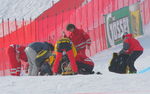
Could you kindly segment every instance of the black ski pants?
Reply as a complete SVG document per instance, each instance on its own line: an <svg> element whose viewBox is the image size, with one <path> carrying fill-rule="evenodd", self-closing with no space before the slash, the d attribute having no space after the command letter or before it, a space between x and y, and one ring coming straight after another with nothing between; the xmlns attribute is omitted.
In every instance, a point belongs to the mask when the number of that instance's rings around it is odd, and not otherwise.
<svg viewBox="0 0 150 94"><path fill-rule="evenodd" d="M132 72L130 73L137 72L136 67L135 69L134 63L139 56L142 55L143 51L133 51L132 55L131 53L130 55L126 62L126 63L129 67L129 71Z"/></svg>

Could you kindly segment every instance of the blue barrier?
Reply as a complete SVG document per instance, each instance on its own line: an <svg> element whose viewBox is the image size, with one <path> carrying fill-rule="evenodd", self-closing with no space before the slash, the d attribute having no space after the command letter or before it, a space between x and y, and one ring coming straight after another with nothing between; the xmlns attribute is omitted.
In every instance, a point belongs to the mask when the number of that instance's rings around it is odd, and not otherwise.
<svg viewBox="0 0 150 94"><path fill-rule="evenodd" d="M149 67L147 68L146 68L137 72L137 73L141 74L146 72L149 71L150 71L150 67Z"/></svg>

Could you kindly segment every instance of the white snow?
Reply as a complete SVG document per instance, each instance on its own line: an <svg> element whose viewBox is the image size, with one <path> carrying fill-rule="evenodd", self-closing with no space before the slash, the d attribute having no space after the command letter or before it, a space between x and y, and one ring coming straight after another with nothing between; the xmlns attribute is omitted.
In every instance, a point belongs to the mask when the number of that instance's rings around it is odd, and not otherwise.
<svg viewBox="0 0 150 94"><path fill-rule="evenodd" d="M122 44L117 46L109 49L97 54L94 56L92 58L95 63L95 71L99 71L103 73L103 75L85 75L65 76L54 76L34 77L25 76L17 77L8 76L4 77L0 77L0 94L150 94L150 79L149 81L150 76L150 72L146 72L142 74L117 74L109 72L108 69L109 62L112 57L112 52L117 52L122 48ZM145 49L143 55L137 60L135 64L137 69L140 70L145 68L150 67L150 61L149 63L150 57L150 47L149 43L150 39L150 31L149 33L150 28L150 24L144 27L145 31L145 35L137 39L141 42L141 43Z"/></svg>
<svg viewBox="0 0 150 94"><path fill-rule="evenodd" d="M54 4L58 2L59 1L61 0L0 0L0 37L2 37L4 35L10 34L8 33L11 31L12 32L16 30L15 21L16 18L17 20L17 25L19 29L22 26L22 22L21 24L23 17L25 20L26 25L29 24L30 17L33 21L36 18L42 13L46 10L50 8ZM4 27L5 33L3 34L2 27L2 17L4 20ZM8 23L7 19L9 18L10 30L10 31L8 30Z"/></svg>
<svg viewBox="0 0 150 94"><path fill-rule="evenodd" d="M16 18L19 20L21 20L23 18L27 20L31 19L30 18L34 19L39 16L42 12L46 10L52 6L52 2L54 1L54 4L58 2L60 0L0 0L0 19L4 18L5 19L9 18L13 20Z"/></svg>

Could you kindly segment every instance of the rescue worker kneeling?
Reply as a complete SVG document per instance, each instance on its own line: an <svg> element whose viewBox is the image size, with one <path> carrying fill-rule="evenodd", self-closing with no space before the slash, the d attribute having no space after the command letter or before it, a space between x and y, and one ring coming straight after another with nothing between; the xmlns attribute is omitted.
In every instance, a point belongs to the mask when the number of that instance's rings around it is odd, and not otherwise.
<svg viewBox="0 0 150 94"><path fill-rule="evenodd" d="M25 51L28 59L29 67L29 76L37 76L39 72L41 67L47 58L49 58L49 57L54 49L54 48L52 44L47 42L34 42L30 44L29 43L28 47L25 48Z"/></svg>
<svg viewBox="0 0 150 94"><path fill-rule="evenodd" d="M66 56L67 55L70 62L70 66L72 70L72 74L77 74L78 72L78 68L75 60L75 56L73 50L73 46L74 48L73 44L70 39L66 38L61 38L63 39L58 40L56 44L56 50L55 48L56 54L56 58L54 62L52 72L53 70L53 74L58 74L59 64L60 66L60 61L62 58L63 52L66 52Z"/></svg>

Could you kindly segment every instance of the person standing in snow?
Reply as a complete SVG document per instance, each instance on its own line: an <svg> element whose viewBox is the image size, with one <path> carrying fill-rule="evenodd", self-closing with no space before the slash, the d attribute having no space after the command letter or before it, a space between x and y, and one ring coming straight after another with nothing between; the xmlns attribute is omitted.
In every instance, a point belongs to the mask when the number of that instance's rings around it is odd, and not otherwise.
<svg viewBox="0 0 150 94"><path fill-rule="evenodd" d="M28 59L29 67L29 76L37 76L39 71L40 71L40 68L45 60L48 58L49 58L49 57L54 49L54 46L51 44L47 42L34 42L30 44L29 43L28 47L25 48L25 51Z"/></svg>
<svg viewBox="0 0 150 94"><path fill-rule="evenodd" d="M126 64L127 64L129 68L129 72L132 73L136 73L137 71L134 65L134 63L138 57L142 55L143 51L143 48L139 42L139 41L132 37L134 36L132 34L128 34L126 31L122 36L123 40L123 49L118 53L121 54L129 54L129 56L126 62Z"/></svg>

